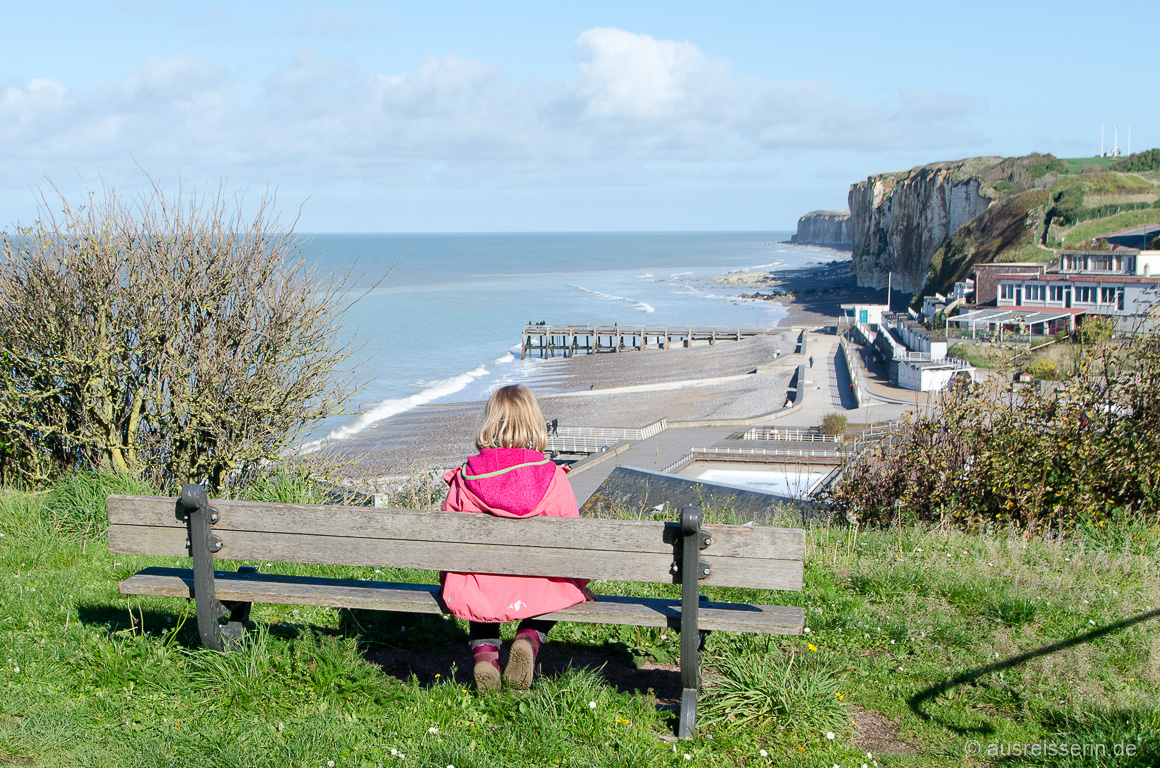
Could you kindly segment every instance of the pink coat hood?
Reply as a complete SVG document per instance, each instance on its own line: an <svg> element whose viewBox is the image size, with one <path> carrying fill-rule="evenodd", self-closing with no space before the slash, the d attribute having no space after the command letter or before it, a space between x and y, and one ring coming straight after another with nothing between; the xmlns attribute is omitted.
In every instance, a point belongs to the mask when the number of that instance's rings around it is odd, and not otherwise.
<svg viewBox="0 0 1160 768"><path fill-rule="evenodd" d="M544 510L539 508L556 476L558 467L540 452L528 449L489 448L468 459L460 471L465 487L481 504L481 511L505 517L522 517L543 514Z"/></svg>

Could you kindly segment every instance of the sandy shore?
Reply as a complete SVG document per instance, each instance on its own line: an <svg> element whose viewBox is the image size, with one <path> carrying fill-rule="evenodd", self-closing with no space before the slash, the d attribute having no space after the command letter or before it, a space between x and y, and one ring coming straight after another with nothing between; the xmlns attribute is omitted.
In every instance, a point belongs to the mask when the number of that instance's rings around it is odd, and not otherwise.
<svg viewBox="0 0 1160 768"><path fill-rule="evenodd" d="M689 348L617 352L539 361L537 393L546 419L558 419L560 426L639 428L665 417L672 421L745 418L778 409L784 401L795 362L787 359L782 366L775 359L779 349L784 355L794 351L798 327L816 328L835 324L841 302L882 300L884 292L855 287L848 255L835 251L835 260L790 271L733 273L715 278L716 282L737 287L739 294L773 295L787 308L784 333ZM481 402L424 405L380 422L326 451L350 484L367 491L380 490L417 471L452 467L474 452L472 443L482 409Z"/></svg>
<svg viewBox="0 0 1160 768"><path fill-rule="evenodd" d="M552 386L536 392L546 420L556 418L561 426L612 427L642 427L663 418L685 420L740 418L777 409L783 403L792 372L791 366L755 374L756 367L774 360L777 350L793 351L797 332L787 329L786 333L684 349L630 351L545 360L541 364L551 371ZM383 421L341 442L335 452L346 476L368 479L408 475L415 468L452 467L474 452L472 444L482 409L481 402L424 405Z"/></svg>
<svg viewBox="0 0 1160 768"><path fill-rule="evenodd" d="M765 272L734 272L716 278L716 282L737 287L740 295L751 298L759 296L765 300L776 301L787 308L787 316L782 325L814 328L835 324L843 303L868 302L885 303L886 291L882 289L860 288L855 284L850 253L832 249L833 260L796 269ZM818 246L808 246L813 250L818 250Z"/></svg>

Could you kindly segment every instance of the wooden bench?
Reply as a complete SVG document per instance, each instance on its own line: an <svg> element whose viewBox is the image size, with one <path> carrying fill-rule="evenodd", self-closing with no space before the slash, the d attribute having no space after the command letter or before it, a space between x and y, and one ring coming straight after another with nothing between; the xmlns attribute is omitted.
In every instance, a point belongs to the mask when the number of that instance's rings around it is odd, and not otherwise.
<svg viewBox="0 0 1160 768"><path fill-rule="evenodd" d="M214 569L214 558L355 566L572 577L628 582L681 583L682 600L604 596L543 617L561 621L677 628L681 633L682 702L678 734L688 738L694 729L703 634L712 630L774 634L800 634L803 626L802 608L709 602L699 594L699 585L800 591L803 577L804 531L769 527L702 525L700 507L684 506L679 523L583 518L506 519L485 514L227 501L209 502L201 485L186 485L178 499L113 495L107 498L109 547L113 553L192 557L192 568L147 567L119 584L121 594L195 598L198 629L204 646L222 651L243 632L253 602L433 614L446 613L434 585L261 574L250 566L231 573Z"/></svg>

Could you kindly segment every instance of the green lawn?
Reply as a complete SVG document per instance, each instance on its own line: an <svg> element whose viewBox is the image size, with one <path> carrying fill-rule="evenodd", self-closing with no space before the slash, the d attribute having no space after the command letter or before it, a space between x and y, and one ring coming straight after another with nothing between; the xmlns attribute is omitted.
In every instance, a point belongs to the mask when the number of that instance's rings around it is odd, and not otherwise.
<svg viewBox="0 0 1160 768"><path fill-rule="evenodd" d="M985 755L989 746L1042 743L1133 745L1135 758L1068 757L1051 765L1154 765L1160 758L1160 562L1160 532L1152 525L1027 540L1007 531L975 534L921 525L857 533L847 527L810 527L803 593L707 589L716 598L803 605L810 633L802 637L767 638L716 633L709 638L703 725L692 742L671 742L673 714L648 691L671 688L679 640L675 632L560 624L549 639L558 672L539 677L531 693L477 694L465 682L464 628L451 619L286 606L254 606L256 628L233 654L217 654L198 647L189 604L178 600L119 596L115 584L144 565L176 561L111 555L102 539L100 497L118 486L106 484L98 492L0 493L0 764L47 766L571 766L964 765L999 764ZM432 579L433 574L258 564L265 570L375 578ZM676 587L599 583L596 592L675 595ZM977 745L985 757L963 757Z"/></svg>
<svg viewBox="0 0 1160 768"><path fill-rule="evenodd" d="M1080 172L1083 168L1092 166L1103 169L1109 168L1116 163L1124 159L1123 157L1087 157L1083 158L1064 158L1063 160L1067 165L1067 174L1074 174Z"/></svg>
<svg viewBox="0 0 1160 768"><path fill-rule="evenodd" d="M1130 211L1103 218L1081 222L1070 229L1064 237L1062 247L1066 249L1082 247L1094 238L1102 237L1122 230L1146 224L1160 223L1160 207L1135 211Z"/></svg>

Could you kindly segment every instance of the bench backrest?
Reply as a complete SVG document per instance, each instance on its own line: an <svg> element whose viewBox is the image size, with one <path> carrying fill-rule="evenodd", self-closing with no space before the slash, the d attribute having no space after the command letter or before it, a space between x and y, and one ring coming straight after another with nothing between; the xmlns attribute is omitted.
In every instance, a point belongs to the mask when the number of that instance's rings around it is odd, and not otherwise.
<svg viewBox="0 0 1160 768"><path fill-rule="evenodd" d="M681 540L680 524L591 518L552 518L508 519L483 514L320 505L303 505L220 500L210 502L220 516L212 531L223 542L215 558L355 566L550 576L661 583L673 581L674 541ZM700 554L711 573L701 584L800 591L805 543L803 530L766 527L707 525L702 528L712 541ZM175 516L177 499L113 495L107 498L109 548L114 553L187 557L187 526Z"/></svg>

